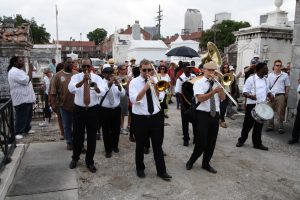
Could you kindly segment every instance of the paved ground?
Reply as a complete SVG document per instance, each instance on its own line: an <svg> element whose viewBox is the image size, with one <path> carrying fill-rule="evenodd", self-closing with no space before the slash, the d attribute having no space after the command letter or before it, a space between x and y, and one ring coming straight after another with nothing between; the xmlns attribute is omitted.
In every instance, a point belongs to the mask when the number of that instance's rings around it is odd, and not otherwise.
<svg viewBox="0 0 300 200"><path fill-rule="evenodd" d="M95 174L88 173L82 158L76 170L68 170L67 167L70 161L70 152L66 151L64 143L50 142L43 144L30 145L16 176L7 199L25 199L23 195L28 193L22 188L26 186L31 193L42 193L36 194L35 199L41 199L40 195L44 195L42 199L54 199L59 196L64 188L77 194L74 179L69 180L57 175L58 171L65 173L69 177L77 177L79 199L199 199L262 199L266 200L271 199L286 200L300 199L300 145L289 146L287 142L291 133L280 135L275 132L263 133L263 143L270 148L269 152L253 149L250 139L243 148L236 148L235 144L240 134L243 119L242 115L236 120L227 119L229 128L220 130L214 155L211 163L218 171L217 175L210 174L201 168L202 157L195 163L194 168L190 171L185 170L185 164L193 150L193 146L184 147L182 143L180 116L174 105L170 105L169 118L165 121L170 125L165 127L165 138L163 148L167 154L165 158L168 171L173 177L172 182L166 182L157 177L152 153L145 155L146 173L146 179L138 179L135 173L134 154L135 144L130 142L127 135L121 135L120 144L120 153L114 155L109 159L104 157L103 141L98 141L95 158L95 164L98 170ZM44 142L58 140L58 136L49 136L45 131L29 136L26 140L30 142L37 142L38 138ZM55 180L61 184L49 189L49 191L58 191L54 193L44 193L43 190ZM51 177L46 186L38 175ZM286 124L289 133L291 124ZM45 135L46 139L38 135ZM35 141L29 138L36 137Z"/></svg>

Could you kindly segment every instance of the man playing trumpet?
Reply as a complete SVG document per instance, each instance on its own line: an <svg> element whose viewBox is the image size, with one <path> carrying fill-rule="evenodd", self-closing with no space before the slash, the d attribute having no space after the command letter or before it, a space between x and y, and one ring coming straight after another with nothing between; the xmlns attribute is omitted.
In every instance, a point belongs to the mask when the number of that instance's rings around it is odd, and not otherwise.
<svg viewBox="0 0 300 200"><path fill-rule="evenodd" d="M105 157L110 158L112 154L112 150L113 151L118 154L119 150L118 145L119 141L120 131L121 116L120 99L121 97L125 96L125 91L115 76L113 75L114 71L112 67L104 65L102 73L104 77L104 81L105 91L107 91L102 98L100 102L100 111L102 126L103 134L103 138L105 150Z"/></svg>
<svg viewBox="0 0 300 200"><path fill-rule="evenodd" d="M206 170L211 173L218 173L209 163L212 157L214 150L219 129L219 123L220 101L225 99L225 95L223 89L215 83L216 76L215 76L217 65L213 62L209 62L204 65L204 77L194 83L193 89L196 102L200 102L196 108L197 122L197 127L197 132L195 136L195 145L194 150L189 160L186 164L186 169L188 170L192 169L193 165L196 161L201 155L203 152L202 168Z"/></svg>
<svg viewBox="0 0 300 200"><path fill-rule="evenodd" d="M82 72L73 76L68 86L69 91L75 95L74 104L75 102L75 108L73 114L73 136L74 134L73 143L74 143L72 160L69 166L71 170L76 167L83 146L84 140L85 130L87 133L87 149L86 153L85 162L87 167L90 172L95 173L96 171L93 158L94 156L96 145L96 137L98 118L98 99L102 91L104 91L104 87L102 89L103 81L97 74L91 73L91 60L86 58L82 60ZM93 89L90 88L92 84Z"/></svg>

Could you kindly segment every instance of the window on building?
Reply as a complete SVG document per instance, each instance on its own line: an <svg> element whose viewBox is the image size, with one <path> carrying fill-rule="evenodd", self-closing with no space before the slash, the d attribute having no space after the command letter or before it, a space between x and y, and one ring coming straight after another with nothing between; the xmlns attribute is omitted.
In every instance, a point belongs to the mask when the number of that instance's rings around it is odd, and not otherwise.
<svg viewBox="0 0 300 200"><path fill-rule="evenodd" d="M71 49L69 47L65 47L66 51L69 51Z"/></svg>

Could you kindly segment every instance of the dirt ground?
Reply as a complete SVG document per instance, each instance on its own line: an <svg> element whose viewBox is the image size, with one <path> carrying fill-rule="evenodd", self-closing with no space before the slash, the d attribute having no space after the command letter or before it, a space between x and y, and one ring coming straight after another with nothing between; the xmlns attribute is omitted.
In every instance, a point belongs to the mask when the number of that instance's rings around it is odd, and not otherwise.
<svg viewBox="0 0 300 200"><path fill-rule="evenodd" d="M156 176L156 171L152 152L145 156L146 178L141 179L136 176L134 157L135 143L130 142L127 135L120 135L119 153L114 153L111 158L104 158L104 148L102 140L98 141L95 157L95 164L98 170L95 174L88 172L84 164L84 155L82 155L77 168L79 187L79 199L112 199L116 200L127 199L133 200L154 199L199 199L222 200L239 199L288 200L300 199L300 144L289 146L286 141L290 138L292 122L286 124L287 132L281 135L276 132L263 133L263 143L269 147L269 151L263 151L252 148L251 134L244 147L240 148L234 147L241 130L244 115L239 115L236 120L226 119L228 129L220 128L216 148L210 164L218 170L218 174L211 174L201 168L202 157L195 163L193 169L188 172L185 168L185 164L193 150L193 145L184 148L182 137L180 113L172 103L169 110L169 117L166 122L163 148L167 155L165 159L168 173L173 176L172 182L166 182ZM46 142L59 140L56 123L52 122L51 126L45 129L41 136L31 135L23 140L29 142L42 141ZM190 135L192 139L192 132L190 126Z"/></svg>

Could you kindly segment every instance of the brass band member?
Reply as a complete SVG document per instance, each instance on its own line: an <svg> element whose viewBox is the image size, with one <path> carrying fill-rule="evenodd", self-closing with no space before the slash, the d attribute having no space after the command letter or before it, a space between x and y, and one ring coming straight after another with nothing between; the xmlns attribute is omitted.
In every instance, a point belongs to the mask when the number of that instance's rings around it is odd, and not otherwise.
<svg viewBox="0 0 300 200"><path fill-rule="evenodd" d="M190 158L186 164L186 169L188 170L192 169L193 165L196 161L201 155L203 152L202 168L206 170L211 173L218 173L209 163L212 157L215 147L217 137L219 129L219 120L220 104L220 100L224 100L225 96L224 92L221 87L217 86L212 79L215 79L215 70L217 69L217 65L213 62L209 62L204 65L204 77L201 79L195 82L193 88L195 97L197 102L200 102L199 106L196 108L197 120L197 127L202 127L197 129L195 144L194 150Z"/></svg>
<svg viewBox="0 0 300 200"><path fill-rule="evenodd" d="M86 130L87 136L87 149L86 153L85 162L87 167L90 172L95 173L96 171L93 158L94 156L96 145L96 137L98 118L98 100L101 91L105 91L102 87L102 79L97 75L91 72L91 63L90 59L82 59L82 72L73 76L72 77L68 87L69 91L76 95L74 100L75 106L73 116L73 136L74 134L73 143L74 143L72 160L69 165L70 169L75 168L79 159L83 145L85 132Z"/></svg>
<svg viewBox="0 0 300 200"><path fill-rule="evenodd" d="M183 145L188 147L190 138L189 135L189 123L185 116L184 117L184 113L190 106L186 101L183 96L182 93L182 84L186 81L196 76L190 72L194 71L193 70L193 67L188 62L184 62L183 65L183 71L182 75L180 75L176 81L175 92L175 93L180 95L180 99L181 105L180 104L181 112L182 125L183 137ZM192 124L193 126L193 132L195 136L196 129L196 125Z"/></svg>
<svg viewBox="0 0 300 200"><path fill-rule="evenodd" d="M108 92L102 98L100 105L100 112L102 124L103 136L104 145L106 154L105 155L106 158L110 158L113 150L116 153L120 152L118 147L120 132L121 117L120 98L125 96L125 90L116 79L117 78L113 75L114 71L112 67L104 65L102 73L104 76L104 80L105 90Z"/></svg>
<svg viewBox="0 0 300 200"><path fill-rule="evenodd" d="M136 137L136 149L135 156L137 175L140 179L145 177L144 169L145 170L143 149L144 149L145 142L149 137L151 138L155 162L157 171L157 175L164 180L169 181L172 177L166 172L166 168L162 148L162 142L163 138L162 127L161 129L163 119L161 113L160 115L159 103L156 98L158 93L153 85L154 81L151 77L151 73L153 69L149 60L143 59L140 64L140 76L132 80L129 85L129 96L132 103L132 125L135 137Z"/></svg>
<svg viewBox="0 0 300 200"><path fill-rule="evenodd" d="M263 124L255 121L251 114L252 109L255 107L256 103L267 101L266 100L268 96L272 101L273 97L270 91L266 80L264 76L268 74L268 68L266 63L258 63L256 66L256 71L255 75L251 76L247 79L243 88L243 94L246 98L246 109L245 116L241 133L241 137L238 140L236 147L242 147L248 137L249 133L253 126L252 139L253 147L257 149L264 150L268 151L268 148L262 144L261 135Z"/></svg>

